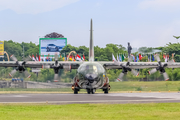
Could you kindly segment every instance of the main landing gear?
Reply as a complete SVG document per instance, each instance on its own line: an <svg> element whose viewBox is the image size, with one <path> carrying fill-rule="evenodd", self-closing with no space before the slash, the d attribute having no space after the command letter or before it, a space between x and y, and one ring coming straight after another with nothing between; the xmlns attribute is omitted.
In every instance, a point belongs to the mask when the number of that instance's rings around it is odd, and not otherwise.
<svg viewBox="0 0 180 120"><path fill-rule="evenodd" d="M89 94L93 93L91 94L95 94L96 89L86 89L87 93Z"/></svg>
<svg viewBox="0 0 180 120"><path fill-rule="evenodd" d="M110 89L111 88L110 85L107 85L107 87L103 89L104 93L104 94L108 94L108 92Z"/></svg>
<svg viewBox="0 0 180 120"><path fill-rule="evenodd" d="M78 94L79 89L75 88L74 90L74 94Z"/></svg>
<svg viewBox="0 0 180 120"><path fill-rule="evenodd" d="M107 88L102 90L104 91L104 94L108 94L109 89Z"/></svg>
<svg viewBox="0 0 180 120"><path fill-rule="evenodd" d="M74 92L74 94L78 94L78 92L80 89L74 87L76 86L72 85L72 89Z"/></svg>

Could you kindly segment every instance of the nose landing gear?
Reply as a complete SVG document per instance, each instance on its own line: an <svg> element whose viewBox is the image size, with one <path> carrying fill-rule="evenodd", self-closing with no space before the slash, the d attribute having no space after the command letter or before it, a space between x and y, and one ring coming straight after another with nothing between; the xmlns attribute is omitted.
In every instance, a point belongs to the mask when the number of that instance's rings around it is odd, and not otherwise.
<svg viewBox="0 0 180 120"><path fill-rule="evenodd" d="M87 93L89 94L93 93L91 94L95 94L96 89L86 89Z"/></svg>

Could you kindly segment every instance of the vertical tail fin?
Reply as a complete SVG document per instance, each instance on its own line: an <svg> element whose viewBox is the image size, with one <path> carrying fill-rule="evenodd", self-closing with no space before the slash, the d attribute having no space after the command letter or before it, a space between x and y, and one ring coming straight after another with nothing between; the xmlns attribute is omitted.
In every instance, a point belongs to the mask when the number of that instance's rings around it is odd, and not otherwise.
<svg viewBox="0 0 180 120"><path fill-rule="evenodd" d="M90 32L90 40L89 53L89 61L92 61L93 63L94 59L94 50L93 37L93 26L92 19L91 19Z"/></svg>

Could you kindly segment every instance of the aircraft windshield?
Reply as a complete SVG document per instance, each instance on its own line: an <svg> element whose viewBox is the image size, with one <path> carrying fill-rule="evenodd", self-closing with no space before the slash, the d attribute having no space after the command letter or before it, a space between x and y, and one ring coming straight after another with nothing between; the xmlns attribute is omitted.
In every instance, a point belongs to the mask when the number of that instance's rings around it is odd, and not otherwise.
<svg viewBox="0 0 180 120"><path fill-rule="evenodd" d="M88 63L90 64L84 64L79 67L78 72L82 73L86 72L85 73L89 72L98 73L103 73L104 71L104 67L103 69L102 65L93 63Z"/></svg>

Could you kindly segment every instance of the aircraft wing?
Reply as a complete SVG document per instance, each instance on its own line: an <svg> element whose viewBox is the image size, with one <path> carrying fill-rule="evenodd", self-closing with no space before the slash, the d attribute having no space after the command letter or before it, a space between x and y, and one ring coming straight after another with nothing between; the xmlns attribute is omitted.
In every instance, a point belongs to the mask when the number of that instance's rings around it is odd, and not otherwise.
<svg viewBox="0 0 180 120"><path fill-rule="evenodd" d="M133 69L137 69L150 68L154 68L158 67L158 63L156 62L130 62L128 67ZM123 64L124 66L128 63L126 62L109 62L101 61L103 62L98 62L100 63L107 69L121 69Z"/></svg>
<svg viewBox="0 0 180 120"><path fill-rule="evenodd" d="M34 68L43 68L45 66L50 66L55 64L55 61L44 62L40 62L28 61L25 66L25 67ZM73 69L78 69L78 68L80 65L81 64L84 62L74 61L58 61L58 64L62 66L70 66L72 70Z"/></svg>
<svg viewBox="0 0 180 120"><path fill-rule="evenodd" d="M17 65L18 64L14 61L7 61L9 62L5 61L7 62L3 61L5 62L1 61L0 63L0 67L16 67Z"/></svg>
<svg viewBox="0 0 180 120"><path fill-rule="evenodd" d="M157 63L159 62L130 62L128 67L132 69L137 69L152 68L157 68L159 64ZM106 69L120 69L123 67L120 65L126 65L127 62L115 62L103 61L99 61L99 63L103 65ZM173 62L175 63L162 62L162 65L167 64L167 68L180 68L180 63Z"/></svg>
<svg viewBox="0 0 180 120"><path fill-rule="evenodd" d="M55 61L43 62L28 61L24 64L24 67L33 68L43 68L43 66L47 66L50 65L48 66L55 64ZM69 66L67 65L71 66L71 69L76 69L80 66L79 65L83 63L84 62L80 62L76 61L78 62L74 61L58 61L58 64L61 64L63 66ZM17 67L19 63L20 64L24 63L22 62L24 61L18 61L18 63L17 65L17 62L13 61L3 61L1 62L0 63L0 67Z"/></svg>
<svg viewBox="0 0 180 120"><path fill-rule="evenodd" d="M153 68L159 67L158 66L158 62L130 62L129 67L129 68L136 69ZM127 62L118 62L102 61L94 61L97 62L101 64L107 69L120 69L123 67L120 65L126 65ZM25 65L24 65L25 67L34 68L43 68L43 66L45 66L50 65L48 66L55 64L55 61L39 62L31 61L27 61ZM69 66L67 65L71 66L71 69L79 69L77 68L81 65L79 64L85 63L81 61L58 61L58 64L61 64L63 66ZM14 61L3 61L5 62L0 62L0 67L16 67L18 66L16 62ZM167 68L180 68L180 63L175 63L177 62L172 63L168 63L162 62L162 65L167 64ZM19 61L19 63L23 63L23 61Z"/></svg>

